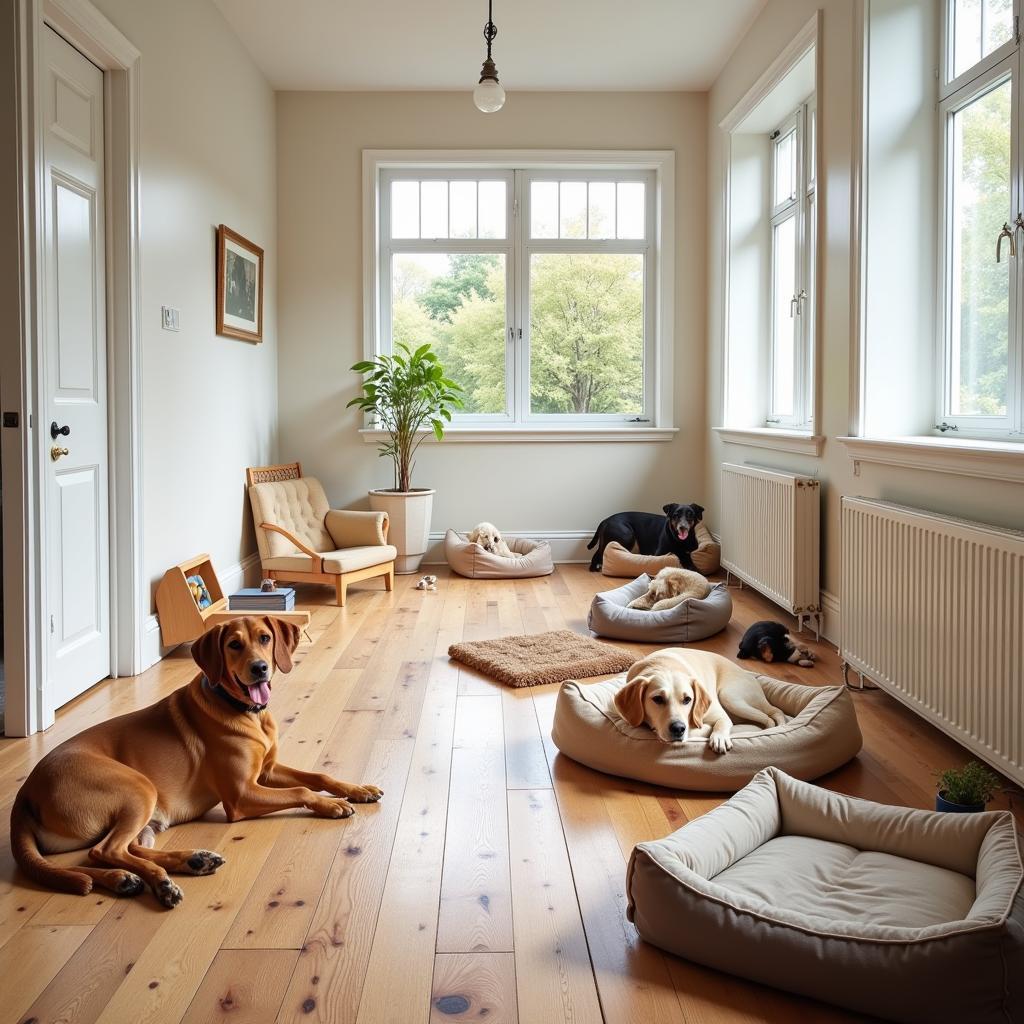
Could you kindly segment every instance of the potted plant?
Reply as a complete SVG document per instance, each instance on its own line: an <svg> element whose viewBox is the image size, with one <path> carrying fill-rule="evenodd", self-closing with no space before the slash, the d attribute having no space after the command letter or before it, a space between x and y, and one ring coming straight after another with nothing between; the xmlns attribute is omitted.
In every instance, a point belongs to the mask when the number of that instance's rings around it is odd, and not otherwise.
<svg viewBox="0 0 1024 1024"><path fill-rule="evenodd" d="M394 470L394 487L370 490L370 505L373 510L387 512L390 520L389 540L398 550L395 571L403 575L416 572L427 549L434 489L412 487L411 479L416 452L431 430L438 441L443 439L445 425L451 421L453 410L462 408L461 387L447 377L429 343L412 350L405 344L397 343L395 352L354 364L351 370L363 376L360 395L347 404L347 408L355 406L371 417L375 426L388 434L379 446L379 456L392 459Z"/></svg>
<svg viewBox="0 0 1024 1024"><path fill-rule="evenodd" d="M962 813L983 811L986 805L998 790L1001 784L999 777L985 766L976 761L971 761L960 769L947 769L938 776L938 792L936 798L936 810Z"/></svg>

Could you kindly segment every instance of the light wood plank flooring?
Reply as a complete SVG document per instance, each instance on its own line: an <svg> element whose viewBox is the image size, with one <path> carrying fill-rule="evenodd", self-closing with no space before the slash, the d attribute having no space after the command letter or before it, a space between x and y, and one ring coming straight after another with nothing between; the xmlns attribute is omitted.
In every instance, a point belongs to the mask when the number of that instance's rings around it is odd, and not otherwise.
<svg viewBox="0 0 1024 1024"><path fill-rule="evenodd" d="M333 607L327 588L305 588L302 597L314 617L294 673L279 679L273 700L285 762L383 786L386 798L343 822L295 813L227 825L220 811L162 836L164 844L220 849L229 863L213 877L180 879L186 901L168 913L148 895L122 902L99 892L80 898L41 890L15 873L5 831L0 846L0 1022L86 1022L328 1022L332 1024L434 1024L485 1020L491 1024L642 1024L806 1021L827 1024L855 1019L844 1013L697 967L642 944L625 917L624 865L635 843L667 834L723 799L607 778L558 755L549 738L557 687L506 689L447 660L450 642L566 627L583 632L591 594L612 584L581 566L560 566L552 577L530 581L468 581L442 573L438 593L417 592L408 576L388 595L371 582L352 588L347 609ZM829 788L889 803L929 807L937 769L967 759L964 750L877 690L854 694L866 742L858 759L823 781ZM106 681L62 711L51 731L29 739L0 741L0 817L6 830L12 798L41 754L89 724L151 702L187 681L197 670L184 649L139 677ZM733 623L705 646L731 656L748 623L781 613L749 590L736 591ZM801 682L829 683L840 676L835 650L821 642L815 670L767 665L765 670ZM1019 791L1007 791L997 805L1023 807Z"/></svg>

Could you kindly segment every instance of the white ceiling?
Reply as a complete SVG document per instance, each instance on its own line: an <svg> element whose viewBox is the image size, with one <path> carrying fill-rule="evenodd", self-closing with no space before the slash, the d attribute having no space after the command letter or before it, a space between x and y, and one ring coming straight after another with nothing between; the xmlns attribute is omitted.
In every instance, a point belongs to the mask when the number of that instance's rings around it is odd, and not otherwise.
<svg viewBox="0 0 1024 1024"><path fill-rule="evenodd" d="M499 31L492 50L503 86L511 93L520 90L706 90L767 0L495 0L494 19ZM278 90L458 90L474 86L486 51L481 31L487 19L486 0L214 0L272 85Z"/></svg>

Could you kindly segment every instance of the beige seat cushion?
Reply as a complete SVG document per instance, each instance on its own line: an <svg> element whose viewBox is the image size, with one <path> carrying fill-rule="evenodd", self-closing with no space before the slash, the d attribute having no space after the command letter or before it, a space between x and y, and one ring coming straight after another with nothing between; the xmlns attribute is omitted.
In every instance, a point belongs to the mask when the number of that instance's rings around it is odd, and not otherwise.
<svg viewBox="0 0 1024 1024"><path fill-rule="evenodd" d="M253 484L249 489L260 556L265 568L286 568L268 565L268 560L297 554L293 543L279 533L258 529L261 523L266 522L279 526L292 534L313 550L320 552L336 550L338 546L325 526L329 504L322 486L315 477L302 477L297 479ZM309 571L308 567L298 571Z"/></svg>
<svg viewBox="0 0 1024 1024"><path fill-rule="evenodd" d="M397 557L397 549L391 545L385 544L354 547L322 552L323 572L330 574L342 574L394 561ZM262 564L265 570L300 572L312 572L312 559L300 553L264 559Z"/></svg>

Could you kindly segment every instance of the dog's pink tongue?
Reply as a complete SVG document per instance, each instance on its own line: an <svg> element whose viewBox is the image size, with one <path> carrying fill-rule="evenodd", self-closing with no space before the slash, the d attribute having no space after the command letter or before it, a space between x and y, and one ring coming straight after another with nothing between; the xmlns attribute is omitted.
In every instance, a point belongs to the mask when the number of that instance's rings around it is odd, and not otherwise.
<svg viewBox="0 0 1024 1024"><path fill-rule="evenodd" d="M255 704L265 704L269 703L271 693L269 683L267 682L262 682L249 687L250 696Z"/></svg>
<svg viewBox="0 0 1024 1024"><path fill-rule="evenodd" d="M677 534L680 540L686 540L689 532L688 528L684 527L677 528Z"/></svg>

